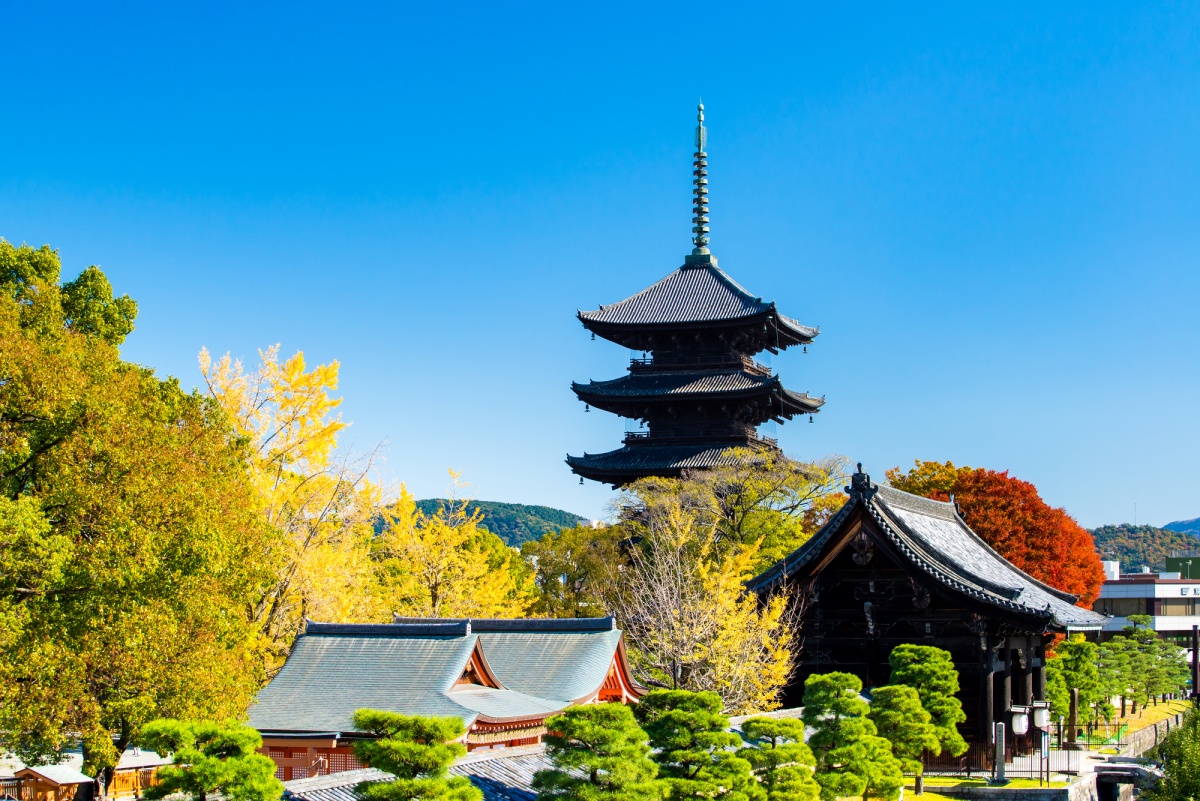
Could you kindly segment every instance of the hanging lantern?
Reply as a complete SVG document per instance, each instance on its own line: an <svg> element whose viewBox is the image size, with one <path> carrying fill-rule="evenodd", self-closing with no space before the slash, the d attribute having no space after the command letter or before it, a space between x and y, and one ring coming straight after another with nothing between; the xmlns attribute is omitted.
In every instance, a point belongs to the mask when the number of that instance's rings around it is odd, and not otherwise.
<svg viewBox="0 0 1200 801"><path fill-rule="evenodd" d="M1014 734L1023 735L1027 733L1029 729L1029 715L1023 711L1014 711L1012 718L1012 730Z"/></svg>
<svg viewBox="0 0 1200 801"><path fill-rule="evenodd" d="M807 347L806 344L803 348L803 353L807 354Z"/></svg>
<svg viewBox="0 0 1200 801"><path fill-rule="evenodd" d="M1033 710L1033 722L1035 727L1043 730L1048 729L1050 722L1050 711L1048 707L1038 706Z"/></svg>
<svg viewBox="0 0 1200 801"><path fill-rule="evenodd" d="M810 414L809 421L810 424L814 422L813 417L814 416Z"/></svg>
<svg viewBox="0 0 1200 801"><path fill-rule="evenodd" d="M589 404L585 404L585 413L591 412L590 411L590 406Z"/></svg>
<svg viewBox="0 0 1200 801"><path fill-rule="evenodd" d="M579 481L580 486L584 484L584 479L581 475Z"/></svg>

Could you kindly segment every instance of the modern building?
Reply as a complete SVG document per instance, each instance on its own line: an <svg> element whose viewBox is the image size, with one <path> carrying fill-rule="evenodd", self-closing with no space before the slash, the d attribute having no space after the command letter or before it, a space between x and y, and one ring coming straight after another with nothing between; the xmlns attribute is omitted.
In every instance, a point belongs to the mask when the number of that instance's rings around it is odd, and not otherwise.
<svg viewBox="0 0 1200 801"><path fill-rule="evenodd" d="M711 468L728 462L727 450L736 447L778 448L774 440L760 436L756 428L767 421L783 422L799 415L816 415L825 399L787 390L771 370L753 359L764 350L773 353L798 345L806 349L819 332L780 313L775 304L750 293L722 271L709 249L707 157L703 109L700 105L694 159L693 249L683 266L646 289L622 301L591 311L578 311L578 319L592 334L643 354L631 360L629 375L613 380L573 384L572 389L585 404L639 422L643 428L627 434L622 448L602 453L567 457L568 466L581 477L620 486L645 476L679 476L684 470Z"/></svg>
<svg viewBox="0 0 1200 801"><path fill-rule="evenodd" d="M572 705L610 701L633 702L647 691L632 680L622 637L612 618L547 620L468 620L399 618L392 624L325 624L308 621L280 672L260 693L249 714L249 723L263 735L264 752L277 763L277 776L285 781L362 768L353 754L353 742L370 735L356 730L352 719L357 709L366 708L416 715L457 716L464 721L467 750L537 744L546 732L545 719Z"/></svg>
<svg viewBox="0 0 1200 801"><path fill-rule="evenodd" d="M1129 625L1128 616L1133 615L1147 615L1151 617L1150 627L1162 637L1183 648L1191 649L1193 627L1200 624L1200 579L1182 578L1180 572L1170 572L1121 574L1116 562L1106 562L1106 573L1108 578L1102 586L1100 594L1093 606L1094 611L1110 616L1099 637L1107 640ZM1195 560L1200 566L1200 556Z"/></svg>
<svg viewBox="0 0 1200 801"><path fill-rule="evenodd" d="M1048 724L1045 699L1045 649L1056 634L1099 631L1106 623L1104 615L1075 605L1078 598L1045 585L1012 565L972 532L952 503L940 502L872 483L860 466L847 489L849 500L809 541L748 584L763 597L783 589L791 592L804 636L801 662L784 691L784 707L800 706L804 680L815 672L844 671L858 675L867 690L890 682L889 653L901 643L930 644L950 651L961 680L960 700L969 719L959 728L979 759L987 760L995 722L1006 722L1006 735L1019 750L1029 742L1015 738L1030 722Z"/></svg>

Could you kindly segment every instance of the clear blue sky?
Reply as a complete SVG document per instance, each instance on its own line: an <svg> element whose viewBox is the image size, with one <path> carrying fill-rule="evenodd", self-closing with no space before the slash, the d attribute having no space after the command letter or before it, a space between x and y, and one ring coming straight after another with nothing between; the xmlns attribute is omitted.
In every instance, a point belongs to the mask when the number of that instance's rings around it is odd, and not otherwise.
<svg viewBox="0 0 1200 801"><path fill-rule="evenodd" d="M624 298L678 267L688 249L691 140L695 101L703 95L710 126L713 250L736 280L822 332L808 355L789 352L773 360L789 388L828 396L815 425L799 420L777 430L786 451L801 458L841 452L874 473L924 457L1013 471L1088 525L1133 520L1157 523L1200 514L1200 5L1136 3L787 4L530 3L312 4L6 4L0 63L0 237L60 248L68 277L94 262L142 306L124 355L196 385L198 348L247 356L276 341L315 360L339 359L351 444L362 450L386 440L381 476L431 496L446 486L446 467L463 470L477 498L546 504L600 517L612 493L597 484L579 487L563 456L618 447L625 424L608 413L586 413L568 389L572 379L619 377L629 352L587 336L573 313Z"/></svg>

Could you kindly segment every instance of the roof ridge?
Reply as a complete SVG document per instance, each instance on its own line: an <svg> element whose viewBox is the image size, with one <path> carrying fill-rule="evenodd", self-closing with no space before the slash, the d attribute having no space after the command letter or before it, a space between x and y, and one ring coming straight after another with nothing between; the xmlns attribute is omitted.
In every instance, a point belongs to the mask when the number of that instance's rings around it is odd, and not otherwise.
<svg viewBox="0 0 1200 801"><path fill-rule="evenodd" d="M473 618L459 619L408 617L393 613L393 625L439 625L443 622L459 624L466 623L474 634L490 633L577 633L611 631L616 630L615 618L611 616L596 618Z"/></svg>
<svg viewBox="0 0 1200 801"><path fill-rule="evenodd" d="M468 636L472 633L469 620L454 620L444 619L439 621L375 623L321 623L306 618L303 635L322 636L354 636L456 638Z"/></svg>

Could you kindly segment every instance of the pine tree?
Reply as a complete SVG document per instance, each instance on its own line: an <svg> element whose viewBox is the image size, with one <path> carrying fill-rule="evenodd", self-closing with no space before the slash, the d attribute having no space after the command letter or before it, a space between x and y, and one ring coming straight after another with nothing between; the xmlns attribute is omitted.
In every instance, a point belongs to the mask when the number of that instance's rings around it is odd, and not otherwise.
<svg viewBox="0 0 1200 801"><path fill-rule="evenodd" d="M388 711L361 709L353 714L356 731L373 734L373 738L355 744L355 754L363 764L393 774L396 780L369 783L361 791L366 801L415 801L419 799L438 799L442 801L482 801L482 793L462 776L449 777L447 770L454 760L465 753L466 748L455 740L463 735L465 728L461 719L453 716L441 717L410 716Z"/></svg>
<svg viewBox="0 0 1200 801"><path fill-rule="evenodd" d="M957 724L967 719L957 695L960 689L958 674L948 651L932 646L902 644L895 647L889 655L889 663L892 669L890 683L911 686L917 691L922 707L930 714L943 750L957 756L965 752L969 746L957 729Z"/></svg>
<svg viewBox="0 0 1200 801"><path fill-rule="evenodd" d="M805 727L802 721L788 718L752 718L743 722L741 728L745 736L754 742L739 753L752 764L754 772L767 794L767 801L814 801L821 791L813 776L815 761L812 751L804 741Z"/></svg>
<svg viewBox="0 0 1200 801"><path fill-rule="evenodd" d="M209 795L217 794L230 801L277 801L283 793L283 784L274 777L275 765L270 759L256 752L262 745L261 737L253 728L240 724L223 725L211 722L159 719L146 724L139 737L140 743L160 754L173 756L172 763L157 769L157 784L144 790L145 798L155 800L178 795L196 801L205 801Z"/></svg>
<svg viewBox="0 0 1200 801"><path fill-rule="evenodd" d="M862 682L850 673L834 672L809 676L805 683L802 721L816 730L808 740L817 762L816 780L821 787L821 801L833 801L841 797L861 794L864 800L872 796L893 800L899 797L903 784L902 766L892 753L890 743L878 735L875 725L867 716L869 709L867 702L861 698Z"/></svg>
<svg viewBox="0 0 1200 801"><path fill-rule="evenodd" d="M923 791L922 775L923 771L922 755L925 749L940 755L942 748L936 728L931 722L931 715L922 705L917 691L910 686L898 684L883 686L875 689L872 694L869 716L876 726L880 735L891 743L893 754L901 761L904 771L916 775L918 795Z"/></svg>
<svg viewBox="0 0 1200 801"><path fill-rule="evenodd" d="M664 797L665 785L655 780L658 768L650 759L646 733L638 726L632 711L623 704L608 703L573 707L545 721L550 733L545 737L549 754L557 769L537 772L532 783L540 801L657 801Z"/></svg>
<svg viewBox="0 0 1200 801"><path fill-rule="evenodd" d="M730 801L758 801L766 796L751 774L751 764L735 750L743 741L728 729L730 719L722 714L722 699L715 691L693 692L678 690L655 690L646 695L633 710L646 733L655 752L652 758L660 766L658 776L670 788L668 798L674 801L696 798L718 798Z"/></svg>

